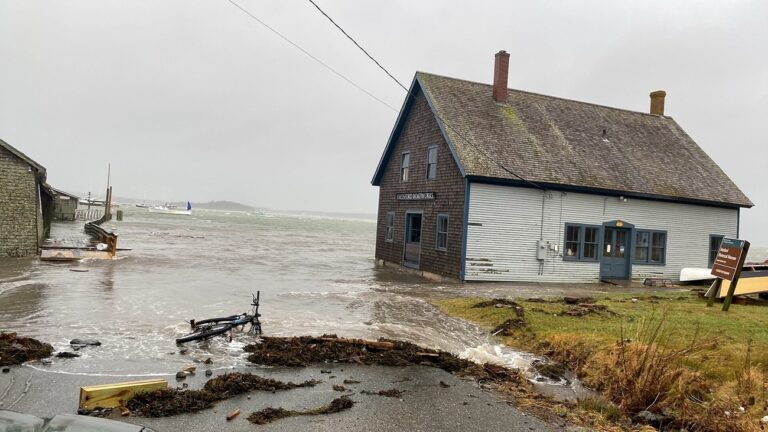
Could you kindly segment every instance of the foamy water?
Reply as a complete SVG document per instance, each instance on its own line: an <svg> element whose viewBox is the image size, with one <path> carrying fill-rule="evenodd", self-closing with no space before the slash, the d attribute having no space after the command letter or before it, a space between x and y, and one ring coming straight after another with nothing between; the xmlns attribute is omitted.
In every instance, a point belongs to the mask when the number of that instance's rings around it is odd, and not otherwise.
<svg viewBox="0 0 768 432"><path fill-rule="evenodd" d="M173 341L190 329L186 321L249 311L250 293L261 290L263 331L270 335L319 335L331 332L350 337L394 338L452 352L476 361L488 361L513 367L526 367L534 357L497 345L476 325L444 315L427 301L434 296L454 296L461 285L431 283L415 277L376 269L373 260L375 223L369 220L328 218L300 215L271 215L197 210L192 217L158 215L127 207L125 221L107 224L119 232L120 246L133 249L120 254L121 260L72 263L47 263L34 259L0 260L0 328L49 341L58 350L68 350L72 338L96 338L104 345L80 350L78 359L54 359L52 366L32 365L58 373L98 374L116 376L168 374L189 363L211 357L216 367L233 367L247 364L241 348L254 339L249 334L237 334L232 342L220 337L201 343L188 343L183 355ZM51 237L77 242L83 238L82 223L55 223Z"/></svg>

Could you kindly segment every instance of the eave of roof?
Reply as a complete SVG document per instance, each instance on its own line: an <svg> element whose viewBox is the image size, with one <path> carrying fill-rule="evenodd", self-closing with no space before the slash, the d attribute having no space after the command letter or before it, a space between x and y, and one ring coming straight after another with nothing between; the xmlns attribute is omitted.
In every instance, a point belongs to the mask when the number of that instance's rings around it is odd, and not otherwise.
<svg viewBox="0 0 768 432"><path fill-rule="evenodd" d="M26 155L22 152L1 139L0 140L0 147L3 147L11 153L18 157L31 166L44 176L46 172L46 168L41 165Z"/></svg>

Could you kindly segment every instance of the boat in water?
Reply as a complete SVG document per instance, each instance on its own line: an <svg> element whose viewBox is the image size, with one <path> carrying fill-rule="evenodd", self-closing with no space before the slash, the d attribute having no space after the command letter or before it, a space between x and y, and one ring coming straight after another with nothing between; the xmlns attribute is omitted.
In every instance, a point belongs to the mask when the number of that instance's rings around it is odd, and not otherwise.
<svg viewBox="0 0 768 432"><path fill-rule="evenodd" d="M187 202L187 206L186 209L180 209L176 206L171 204L160 205L147 208L150 213L166 214L175 215L192 215L192 207L190 202Z"/></svg>

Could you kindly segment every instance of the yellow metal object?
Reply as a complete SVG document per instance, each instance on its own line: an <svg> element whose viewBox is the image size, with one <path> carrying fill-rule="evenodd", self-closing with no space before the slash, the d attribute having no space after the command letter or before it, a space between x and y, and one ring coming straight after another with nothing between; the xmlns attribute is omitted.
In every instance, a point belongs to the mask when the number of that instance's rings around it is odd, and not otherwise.
<svg viewBox="0 0 768 432"><path fill-rule="evenodd" d="M135 381L80 387L80 394L79 407L86 409L93 409L97 407L106 408L114 408L122 405L136 394L142 392L168 388L168 382L163 379L154 379L150 380Z"/></svg>

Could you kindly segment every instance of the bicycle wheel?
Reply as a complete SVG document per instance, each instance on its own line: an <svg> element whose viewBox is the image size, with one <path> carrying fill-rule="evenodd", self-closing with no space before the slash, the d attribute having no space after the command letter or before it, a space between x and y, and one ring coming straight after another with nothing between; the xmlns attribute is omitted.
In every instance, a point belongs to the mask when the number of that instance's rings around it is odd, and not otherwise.
<svg viewBox="0 0 768 432"><path fill-rule="evenodd" d="M214 336L223 334L232 329L235 326L231 323L222 323L204 327L195 331L180 338L176 338L176 343L179 344L191 341L197 340L201 340L209 338Z"/></svg>

